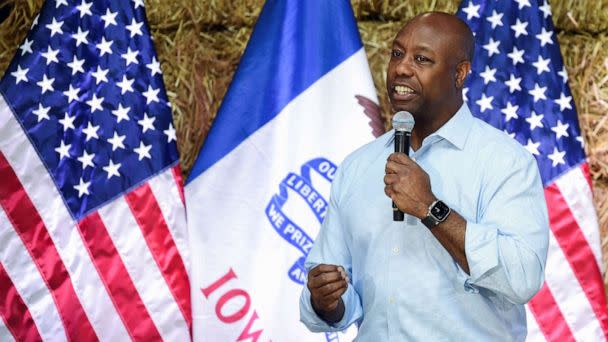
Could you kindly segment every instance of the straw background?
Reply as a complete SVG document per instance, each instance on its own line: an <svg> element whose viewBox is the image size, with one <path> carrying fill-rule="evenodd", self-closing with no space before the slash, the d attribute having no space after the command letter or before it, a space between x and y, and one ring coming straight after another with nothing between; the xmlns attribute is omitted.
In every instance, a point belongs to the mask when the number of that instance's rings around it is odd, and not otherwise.
<svg viewBox="0 0 608 342"><path fill-rule="evenodd" d="M187 175L201 146L232 77L264 0L145 0L148 19L159 57L169 98L172 102L183 171ZM594 184L594 197L600 223L604 264L608 264L608 0L587 1L553 0L552 4L553 18L563 57L570 76L569 80L578 112ZM385 86L385 70L388 59L389 44L400 26L409 18L424 11L437 10L455 13L459 0L351 0L372 70L374 80L385 115L389 114ZM0 77L4 73L42 5L43 0L0 0L0 13L9 11L8 17L0 25Z"/></svg>

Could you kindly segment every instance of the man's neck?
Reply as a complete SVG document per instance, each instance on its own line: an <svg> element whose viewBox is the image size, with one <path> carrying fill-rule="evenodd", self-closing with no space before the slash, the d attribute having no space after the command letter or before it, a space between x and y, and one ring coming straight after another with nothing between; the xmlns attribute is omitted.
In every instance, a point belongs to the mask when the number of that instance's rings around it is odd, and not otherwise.
<svg viewBox="0 0 608 342"><path fill-rule="evenodd" d="M410 141L411 147L414 151L418 150L421 146L424 139L438 130L454 116L463 104L462 98L458 101L454 101L452 105L446 107L446 109L434 111L433 115L420 115L416 120Z"/></svg>

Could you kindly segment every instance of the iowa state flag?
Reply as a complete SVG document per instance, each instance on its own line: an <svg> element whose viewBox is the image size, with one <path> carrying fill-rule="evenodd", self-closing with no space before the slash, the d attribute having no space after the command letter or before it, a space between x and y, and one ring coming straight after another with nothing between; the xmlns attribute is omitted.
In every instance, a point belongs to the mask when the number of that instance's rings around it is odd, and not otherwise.
<svg viewBox="0 0 608 342"><path fill-rule="evenodd" d="M342 341L353 338L340 334L312 334L299 321L299 297L306 280L304 262L326 212L330 186L337 167L346 155L383 132L376 96L366 57L349 1L295 1L269 1L265 4L233 80L188 181L186 196L192 252L193 323L195 340Z"/></svg>

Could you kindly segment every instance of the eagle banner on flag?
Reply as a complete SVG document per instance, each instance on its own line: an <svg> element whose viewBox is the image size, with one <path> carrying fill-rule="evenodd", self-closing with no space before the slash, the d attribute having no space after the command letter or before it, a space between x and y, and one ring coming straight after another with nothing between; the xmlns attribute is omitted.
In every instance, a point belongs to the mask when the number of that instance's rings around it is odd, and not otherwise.
<svg viewBox="0 0 608 342"><path fill-rule="evenodd" d="M189 250L175 132L160 68L147 24L143 1L48 0L44 5L0 83L0 299L0 340L111 341L190 340L191 322L189 271Z"/></svg>
<svg viewBox="0 0 608 342"><path fill-rule="evenodd" d="M384 132L370 71L351 6L347 0L333 1L320 0L290 1L266 1L235 75L191 173L185 189L192 255L193 331L195 340L351 341L355 332L318 334L310 333L299 320L299 297L306 280L304 262L326 214L330 185L339 164L348 153Z"/></svg>
<svg viewBox="0 0 608 342"><path fill-rule="evenodd" d="M466 0L461 3L458 15L469 24L476 37L476 48L471 74L468 78L464 94L473 114L502 130L522 144L537 160L545 190L551 229L544 284L540 291L527 305L528 339L532 341L604 341L608 332L608 316L602 274L601 254L598 223L592 200L591 181L576 112L552 21L550 6L546 1L528 0L502 1Z"/></svg>

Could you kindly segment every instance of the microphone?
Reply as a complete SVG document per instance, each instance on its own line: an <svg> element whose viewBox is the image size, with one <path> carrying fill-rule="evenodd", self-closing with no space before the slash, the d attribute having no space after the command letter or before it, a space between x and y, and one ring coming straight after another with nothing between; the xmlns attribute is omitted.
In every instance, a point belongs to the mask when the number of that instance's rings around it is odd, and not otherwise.
<svg viewBox="0 0 608 342"><path fill-rule="evenodd" d="M410 143L410 138L415 122L412 114L406 111L399 111L393 116L392 123L394 130L395 128L394 143L394 151L409 155ZM392 203L393 213L393 221L404 221L404 213L398 209L394 202Z"/></svg>

